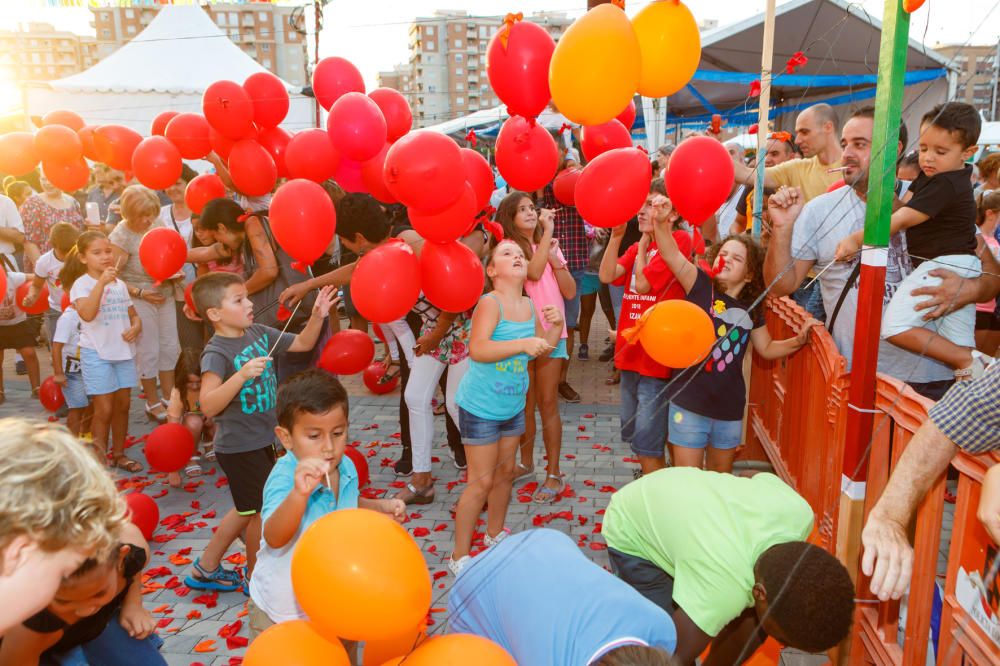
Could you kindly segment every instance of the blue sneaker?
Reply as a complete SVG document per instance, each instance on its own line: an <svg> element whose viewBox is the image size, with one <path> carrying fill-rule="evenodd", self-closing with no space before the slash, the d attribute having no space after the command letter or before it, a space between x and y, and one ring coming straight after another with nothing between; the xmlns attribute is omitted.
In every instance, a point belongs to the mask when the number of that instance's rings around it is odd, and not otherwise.
<svg viewBox="0 0 1000 666"><path fill-rule="evenodd" d="M186 577L184 583L188 587L194 589L226 592L246 589L246 584L238 571L225 569L220 565L213 571L208 571L202 567L199 559L193 564L193 574Z"/></svg>

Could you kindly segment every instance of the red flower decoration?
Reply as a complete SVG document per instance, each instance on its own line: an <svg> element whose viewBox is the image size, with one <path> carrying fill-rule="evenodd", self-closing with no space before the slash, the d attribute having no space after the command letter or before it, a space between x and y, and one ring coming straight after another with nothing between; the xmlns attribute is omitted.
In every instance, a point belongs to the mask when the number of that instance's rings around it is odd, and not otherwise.
<svg viewBox="0 0 1000 666"><path fill-rule="evenodd" d="M755 123L751 125L748 129L748 133L752 135L754 135L758 133L759 125Z"/></svg>
<svg viewBox="0 0 1000 666"><path fill-rule="evenodd" d="M751 82L749 92L749 97L759 97L761 93L761 83L759 79Z"/></svg>

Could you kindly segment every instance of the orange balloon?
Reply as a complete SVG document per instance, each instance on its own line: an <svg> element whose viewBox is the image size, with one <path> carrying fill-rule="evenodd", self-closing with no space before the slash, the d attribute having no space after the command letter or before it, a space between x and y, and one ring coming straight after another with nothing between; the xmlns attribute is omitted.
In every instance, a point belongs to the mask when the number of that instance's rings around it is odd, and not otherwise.
<svg viewBox="0 0 1000 666"><path fill-rule="evenodd" d="M426 640L426 630L427 626L425 621L421 621L418 626L398 636L383 640L365 642L363 653L363 666L380 666L393 659L407 654L415 649L418 645Z"/></svg>
<svg viewBox="0 0 1000 666"><path fill-rule="evenodd" d="M257 637L249 646L243 660L244 666L271 666L278 664L285 666L348 666L350 662L347 653L339 641L330 641L322 636L305 620L293 620L271 626Z"/></svg>
<svg viewBox="0 0 1000 666"><path fill-rule="evenodd" d="M550 63L549 80L552 99L559 111L572 121L586 126L599 125L615 118L631 101L639 84L641 68L641 54L639 42L631 23L623 10L612 4L602 4L593 8L574 22L558 42Z"/></svg>
<svg viewBox="0 0 1000 666"><path fill-rule="evenodd" d="M716 339L713 323L708 313L698 306L685 300L667 300L658 303L644 313L636 325L639 341L643 348L656 362L671 368L682 369L697 364L709 354Z"/></svg>
<svg viewBox="0 0 1000 666"><path fill-rule="evenodd" d="M701 55L700 35L696 21L687 6L680 2L662 0L645 5L632 19L632 24L641 49L642 64L638 92L645 97L657 98L672 95L688 84L697 69Z"/></svg>
<svg viewBox="0 0 1000 666"><path fill-rule="evenodd" d="M465 666L472 664L479 666L516 666L516 661L504 648L485 638L470 634L448 634L435 636L407 655L405 661L406 666Z"/></svg>
<svg viewBox="0 0 1000 666"><path fill-rule="evenodd" d="M431 579L419 546L404 528L386 515L363 509L347 509L330 514L318 520L301 536L293 554L291 570L293 588L298 602L317 630L329 637L340 637L353 640L381 640L399 636L417 625L429 610L431 599Z"/></svg>

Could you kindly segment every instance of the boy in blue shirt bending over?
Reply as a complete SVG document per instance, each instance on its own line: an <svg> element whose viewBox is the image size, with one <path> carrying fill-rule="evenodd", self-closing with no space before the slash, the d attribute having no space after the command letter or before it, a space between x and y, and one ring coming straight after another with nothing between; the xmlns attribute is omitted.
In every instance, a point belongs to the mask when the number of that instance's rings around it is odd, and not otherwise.
<svg viewBox="0 0 1000 666"><path fill-rule="evenodd" d="M291 377L278 391L276 435L288 453L274 464L264 488L262 513L263 533L256 567L250 583L249 622L251 640L273 624L306 617L295 598L291 578L291 562L293 550L301 533L318 519L333 511L349 508L368 508L388 514L400 522L405 519L405 503L396 499L371 500L360 497L357 472L353 463L344 453L348 440L348 399L345 389L335 377L319 369L311 369Z"/></svg>

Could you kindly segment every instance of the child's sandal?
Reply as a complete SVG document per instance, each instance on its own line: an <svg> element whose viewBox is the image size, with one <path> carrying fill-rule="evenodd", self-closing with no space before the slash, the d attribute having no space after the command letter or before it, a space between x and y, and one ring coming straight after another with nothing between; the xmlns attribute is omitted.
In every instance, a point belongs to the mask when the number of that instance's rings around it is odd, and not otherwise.
<svg viewBox="0 0 1000 666"><path fill-rule="evenodd" d="M560 475L546 474L546 480L551 479L557 480L560 485L555 489L545 486L543 482L536 491L533 497L534 502L539 504L554 503L565 488L565 481Z"/></svg>
<svg viewBox="0 0 1000 666"><path fill-rule="evenodd" d="M115 457L111 465L115 468L123 470L131 473L135 473L143 471L142 465L137 461L131 459L124 455Z"/></svg>
<svg viewBox="0 0 1000 666"><path fill-rule="evenodd" d="M400 364L398 360L393 360L386 364L386 369L384 373L377 381L377 385L383 385L393 382L400 374Z"/></svg>
<svg viewBox="0 0 1000 666"><path fill-rule="evenodd" d="M239 573L234 570L227 570L220 565L213 571L207 571L201 566L200 557L193 565L193 574L186 577L184 583L188 587L194 589L217 591L234 591L243 589L244 583Z"/></svg>

